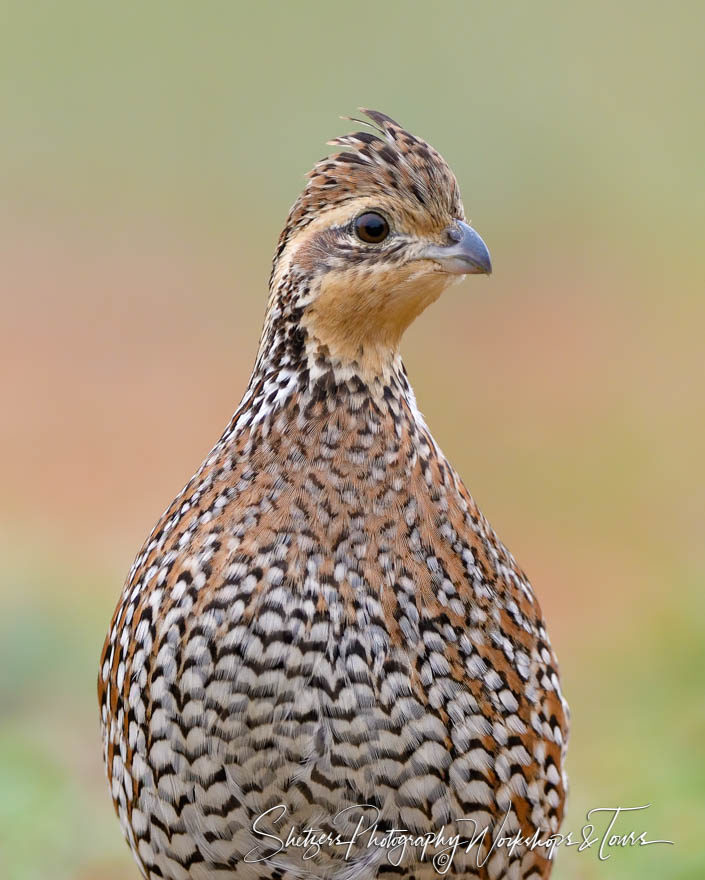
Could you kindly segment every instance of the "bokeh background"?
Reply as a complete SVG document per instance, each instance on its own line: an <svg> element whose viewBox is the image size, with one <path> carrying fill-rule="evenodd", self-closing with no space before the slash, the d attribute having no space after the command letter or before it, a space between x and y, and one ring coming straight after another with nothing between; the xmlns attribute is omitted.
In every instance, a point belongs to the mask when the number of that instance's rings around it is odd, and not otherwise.
<svg viewBox="0 0 705 880"><path fill-rule="evenodd" d="M412 4L389 2L270 4L165 2L106 4L66 2L3 3L0 15L0 392L2 401L0 523L0 877L10 880L112 880L137 876L107 794L100 754L95 679L104 634L131 560L158 515L199 464L239 401L255 354L274 242L309 167L325 153L324 141L349 127L337 117L366 105L383 110L432 142L456 169L470 217L491 248L496 274L454 287L410 330L403 351L422 408L440 443L501 535L533 579L549 622L573 716L570 807L564 828L578 832L590 807L652 805L644 814L616 825L675 843L615 852L602 864L594 851L559 853L557 880L705 877L704 409L705 217L704 9L701 2L475 3Z"/></svg>

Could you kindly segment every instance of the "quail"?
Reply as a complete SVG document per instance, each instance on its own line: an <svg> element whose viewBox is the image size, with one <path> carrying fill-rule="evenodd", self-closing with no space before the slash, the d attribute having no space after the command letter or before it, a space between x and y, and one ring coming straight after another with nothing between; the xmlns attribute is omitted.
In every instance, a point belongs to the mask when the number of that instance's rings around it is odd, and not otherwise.
<svg viewBox="0 0 705 880"><path fill-rule="evenodd" d="M540 607L527 577L498 538L431 434L417 406L398 348L405 328L454 281L468 274L490 274L490 253L466 219L456 177L435 149L380 112L364 110L363 130L330 141L337 151L315 165L289 214L273 259L264 325L254 368L240 405L210 453L152 530L132 566L104 643L98 681L103 752L110 791L124 834L145 879L368 880L375 878L546 878L554 865L546 840L559 831L564 805L568 711Z"/></svg>

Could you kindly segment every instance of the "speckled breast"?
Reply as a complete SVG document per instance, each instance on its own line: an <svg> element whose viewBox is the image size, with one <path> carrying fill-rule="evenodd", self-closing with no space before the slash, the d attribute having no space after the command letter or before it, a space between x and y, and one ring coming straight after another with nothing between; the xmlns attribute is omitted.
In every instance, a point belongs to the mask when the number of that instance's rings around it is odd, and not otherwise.
<svg viewBox="0 0 705 880"><path fill-rule="evenodd" d="M421 848L419 835L488 832L470 851L457 846L446 868L449 877L547 877L551 867L544 850L489 848L497 833L550 834L560 826L564 797L562 760L567 724L555 663L538 606L526 578L494 534L409 404L353 402L342 408L314 400L306 410L294 402L266 422L225 436L161 519L136 561L106 640L99 683L106 764L114 801L125 833L146 876L172 878L283 878L309 876L332 878L438 877L442 846ZM385 845L384 833L403 828L411 835L406 847ZM306 829L321 831L318 845L306 845Z"/></svg>

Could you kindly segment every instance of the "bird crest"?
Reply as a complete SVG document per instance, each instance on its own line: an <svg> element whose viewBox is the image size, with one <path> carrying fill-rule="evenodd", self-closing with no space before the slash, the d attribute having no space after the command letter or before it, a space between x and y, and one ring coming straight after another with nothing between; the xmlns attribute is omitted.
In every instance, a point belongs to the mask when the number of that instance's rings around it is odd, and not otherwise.
<svg viewBox="0 0 705 880"><path fill-rule="evenodd" d="M279 240L277 256L282 252L292 234L302 229L323 211L368 194L372 196L388 195L409 206L416 206L430 221L442 225L450 217L464 220L464 212L458 183L448 164L432 146L409 132L384 113L360 108L370 121L348 117L343 118L368 127L370 131L358 131L332 139L326 143L344 149L320 160L308 174L305 188L292 207Z"/></svg>

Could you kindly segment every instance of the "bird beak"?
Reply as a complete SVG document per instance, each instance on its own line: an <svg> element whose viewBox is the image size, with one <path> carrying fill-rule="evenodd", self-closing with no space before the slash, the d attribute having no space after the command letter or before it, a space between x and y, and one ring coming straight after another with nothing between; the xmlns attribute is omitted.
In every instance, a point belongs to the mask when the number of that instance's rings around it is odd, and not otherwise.
<svg viewBox="0 0 705 880"><path fill-rule="evenodd" d="M483 274L490 275L492 271L491 260L487 246L475 230L462 221L457 221L454 225L448 228L446 232L451 242L447 245L429 245L422 253L421 259L429 259L439 264L446 273L459 275L464 274Z"/></svg>

